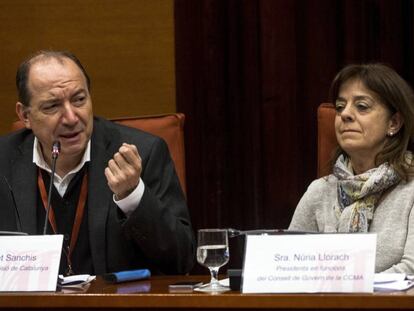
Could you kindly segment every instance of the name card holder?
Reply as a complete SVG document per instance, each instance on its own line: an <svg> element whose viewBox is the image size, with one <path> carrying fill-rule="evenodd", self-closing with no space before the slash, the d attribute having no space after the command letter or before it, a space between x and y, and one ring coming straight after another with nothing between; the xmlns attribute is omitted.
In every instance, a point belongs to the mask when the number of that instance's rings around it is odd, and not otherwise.
<svg viewBox="0 0 414 311"><path fill-rule="evenodd" d="M30 291L56 291L63 239L63 235L32 235L30 236L0 236L0 291L5 292Z"/></svg>
<svg viewBox="0 0 414 311"><path fill-rule="evenodd" d="M375 266L376 234L338 234L331 234L277 235L246 235L246 242L242 284L242 293L305 293L328 292L373 292Z"/></svg>

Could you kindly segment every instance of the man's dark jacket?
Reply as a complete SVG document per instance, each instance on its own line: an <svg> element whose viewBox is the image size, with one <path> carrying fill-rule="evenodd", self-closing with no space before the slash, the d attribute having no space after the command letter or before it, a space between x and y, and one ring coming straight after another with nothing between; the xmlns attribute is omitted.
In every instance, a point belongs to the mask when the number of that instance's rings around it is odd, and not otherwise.
<svg viewBox="0 0 414 311"><path fill-rule="evenodd" d="M95 116L91 145L91 161L88 167L88 182L87 214L90 250L95 274L141 268L149 268L155 273L179 274L188 272L193 265L195 243L185 199L166 144L162 139L144 132L111 122ZM33 162L33 148L34 136L30 130L21 130L0 138L0 230L17 231L17 220L11 194L4 177L8 180L14 194L21 225L21 231L31 234L39 234L36 213L39 197L37 184L38 168ZM113 202L112 193L108 186L104 171L109 161L124 142L136 145L142 160L142 172L141 177L145 185L145 191L139 205L133 213L127 218Z"/></svg>

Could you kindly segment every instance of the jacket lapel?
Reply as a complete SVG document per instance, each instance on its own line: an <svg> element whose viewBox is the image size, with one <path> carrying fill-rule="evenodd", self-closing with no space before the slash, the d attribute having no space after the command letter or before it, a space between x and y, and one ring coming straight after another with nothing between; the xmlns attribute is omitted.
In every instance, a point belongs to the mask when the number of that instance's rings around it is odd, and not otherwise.
<svg viewBox="0 0 414 311"><path fill-rule="evenodd" d="M11 168L11 179L10 181L11 187L15 195L16 205L20 218L22 228L21 230L29 234L37 234L36 212L37 204L37 188L36 184L37 172L36 166L33 162L33 135L29 135L25 139L16 152Z"/></svg>
<svg viewBox="0 0 414 311"><path fill-rule="evenodd" d="M99 121L94 119L94 129L91 144L91 161L89 165L88 192L88 221L90 236L90 245L93 262L96 275L105 273L106 269L106 253L107 249L106 240L106 229L107 219L112 200L112 195L108 188L104 170L109 160L113 155L110 146L110 139L106 137L100 125Z"/></svg>

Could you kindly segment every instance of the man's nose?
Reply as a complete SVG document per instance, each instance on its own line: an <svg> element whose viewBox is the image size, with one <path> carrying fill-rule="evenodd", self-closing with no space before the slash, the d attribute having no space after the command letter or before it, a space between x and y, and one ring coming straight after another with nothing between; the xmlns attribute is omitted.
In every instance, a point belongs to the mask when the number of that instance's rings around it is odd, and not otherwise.
<svg viewBox="0 0 414 311"><path fill-rule="evenodd" d="M78 117L76 113L76 109L69 103L65 103L63 111L62 118L63 123L68 124L73 124L77 122L78 121Z"/></svg>

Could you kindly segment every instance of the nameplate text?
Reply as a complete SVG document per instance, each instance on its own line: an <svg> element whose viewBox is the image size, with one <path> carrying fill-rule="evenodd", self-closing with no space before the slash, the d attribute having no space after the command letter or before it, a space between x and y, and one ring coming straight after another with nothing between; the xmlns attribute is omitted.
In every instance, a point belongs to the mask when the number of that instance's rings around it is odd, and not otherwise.
<svg viewBox="0 0 414 311"><path fill-rule="evenodd" d="M55 291L57 283L61 253L63 239L63 235L36 235L32 236L0 236L0 291L14 292L19 291Z"/></svg>
<svg viewBox="0 0 414 311"><path fill-rule="evenodd" d="M297 234L293 235L246 235L245 258L243 272L242 293L291 293L340 292L373 292L373 286L375 267L376 234Z"/></svg>

